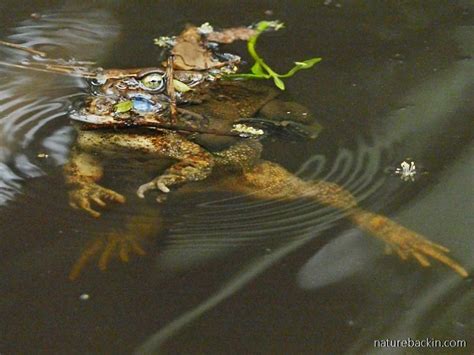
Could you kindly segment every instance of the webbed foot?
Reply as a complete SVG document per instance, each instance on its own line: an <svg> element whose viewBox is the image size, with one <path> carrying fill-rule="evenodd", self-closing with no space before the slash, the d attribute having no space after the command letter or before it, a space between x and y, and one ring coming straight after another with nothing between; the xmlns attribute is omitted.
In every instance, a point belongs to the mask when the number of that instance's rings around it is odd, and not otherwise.
<svg viewBox="0 0 474 355"><path fill-rule="evenodd" d="M79 277L81 272L92 259L98 256L98 267L101 271L105 271L110 263L114 259L119 259L123 262L127 263L133 254L141 256L147 255L140 241L134 235L115 232L111 232L105 236L93 241L83 251L71 269L69 276L69 280L75 280Z"/></svg>
<svg viewBox="0 0 474 355"><path fill-rule="evenodd" d="M357 224L364 229L370 232L380 239L387 243L387 252L395 251L403 261L413 257L422 267L431 267L430 259L436 260L447 266L463 277L469 277L468 272L458 263L447 255L450 250L443 246L428 240L421 235L396 223L386 217L362 210L358 210L349 217Z"/></svg>
<svg viewBox="0 0 474 355"><path fill-rule="evenodd" d="M94 203L100 207L105 207L108 202L124 203L126 198L122 195L112 190L103 187L94 183L89 183L87 184L82 184L69 192L69 203L72 208L84 210L92 216L96 218L100 217L101 213L92 208L92 203Z"/></svg>
<svg viewBox="0 0 474 355"><path fill-rule="evenodd" d="M262 162L244 173L239 180L234 177L222 182L222 187L236 191L252 194L256 197L266 199L284 199L311 198L320 203L345 211L347 217L359 227L385 242L390 249L395 251L402 259L412 258L425 267L429 267L431 259L443 263L463 277L469 277L468 272L457 262L446 254L450 251L443 246L432 242L415 232L398 224L386 217L357 208L357 201L351 193L334 183L319 181L311 183L306 182L293 175L277 164L266 161Z"/></svg>

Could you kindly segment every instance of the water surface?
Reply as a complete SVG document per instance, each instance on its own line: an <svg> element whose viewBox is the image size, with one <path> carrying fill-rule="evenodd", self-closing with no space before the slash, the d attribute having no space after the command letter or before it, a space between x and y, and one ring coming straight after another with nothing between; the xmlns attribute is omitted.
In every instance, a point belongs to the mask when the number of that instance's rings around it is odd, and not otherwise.
<svg viewBox="0 0 474 355"><path fill-rule="evenodd" d="M309 201L257 201L248 196L213 192L211 183L201 192L172 195L164 206L134 198L134 191L144 178L124 161L104 179L104 184L128 196L128 205L109 210L97 221L69 208L61 170L75 136L67 118L68 105L87 90L79 79L1 67L0 72L0 271L1 353L225 353L379 353L373 346L374 339L434 338L467 340L467 348L454 351L469 354L474 350L474 326L472 278L464 280L440 264L428 269L383 254L383 245L346 221L341 213ZM1 6L0 38L83 60L94 60L104 67L155 66L161 52L151 44L154 37L178 32L185 24L209 22L222 27L247 24L266 18L283 20L286 30L262 37L259 49L281 72L295 61L320 55L325 60L313 70L302 72L287 82L286 100L295 99L316 114L325 129L315 142L265 141L264 158L280 163L306 180L324 179L338 183L351 191L365 209L384 214L451 249L451 254L472 272L472 191L473 157L474 23L470 1L403 2L385 1L250 2L208 1L193 4L184 1L98 2L85 6L72 2L29 1L20 5L7 0ZM156 231L148 243L146 257L134 257L127 265L115 260L106 272L99 271L96 257L74 283L67 278L72 265L90 241L122 227L125 219L133 214L156 222ZM397 166L409 156L430 173L411 183L387 174L387 168ZM1 48L0 61L20 62L28 56L22 52ZM33 11L44 15L39 21L28 17ZM243 44L230 48L245 54Z"/></svg>

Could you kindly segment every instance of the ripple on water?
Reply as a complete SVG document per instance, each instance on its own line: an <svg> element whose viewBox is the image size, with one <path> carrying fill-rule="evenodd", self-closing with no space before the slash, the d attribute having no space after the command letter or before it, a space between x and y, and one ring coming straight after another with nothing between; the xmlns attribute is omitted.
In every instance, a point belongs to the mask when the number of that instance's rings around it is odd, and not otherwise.
<svg viewBox="0 0 474 355"><path fill-rule="evenodd" d="M252 195L241 195L224 198L217 198L200 204L190 213L184 216L173 226L164 251L180 249L202 249L219 247L222 249L248 245L264 245L297 239L306 235L307 231L322 225L329 226L344 217L344 213L322 205L308 199L300 199L291 201L275 200L267 201L252 199ZM335 182L353 193L358 201L363 201L377 192L385 181L381 165L381 151L378 146L368 146L364 141L360 140L355 150L340 148L335 159L327 159L324 155L316 154L307 158L296 172L299 177L307 181L322 180Z"/></svg>
<svg viewBox="0 0 474 355"><path fill-rule="evenodd" d="M48 164L58 165L63 164L67 156L72 134L67 117L68 108L73 97L80 95L85 83L76 78L11 68L0 64L0 205L4 205L21 191L23 180L43 175L42 162L36 157L41 153L48 154ZM27 19L12 29L7 41L46 51L50 57L68 59L78 56L81 60L98 59L107 51L108 44L118 35L119 29L110 14L99 10L95 10L90 13L66 11L58 11L44 14L38 19ZM32 59L28 53L8 48L0 48L0 62L13 64L23 63Z"/></svg>

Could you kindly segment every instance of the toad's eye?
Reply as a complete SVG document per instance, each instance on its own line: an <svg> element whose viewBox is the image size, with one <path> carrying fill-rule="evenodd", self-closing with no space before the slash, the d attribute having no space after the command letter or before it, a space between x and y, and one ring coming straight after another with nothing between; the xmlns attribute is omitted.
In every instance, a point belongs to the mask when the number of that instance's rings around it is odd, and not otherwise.
<svg viewBox="0 0 474 355"><path fill-rule="evenodd" d="M142 83L144 89L153 91L157 91L163 89L164 87L164 78L161 74L155 73L153 73L148 75L141 79L141 85Z"/></svg>

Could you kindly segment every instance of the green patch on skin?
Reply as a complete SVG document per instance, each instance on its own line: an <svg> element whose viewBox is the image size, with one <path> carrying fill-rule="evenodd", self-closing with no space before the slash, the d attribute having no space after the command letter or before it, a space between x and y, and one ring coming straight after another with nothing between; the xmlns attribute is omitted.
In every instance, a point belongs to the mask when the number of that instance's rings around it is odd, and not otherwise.
<svg viewBox="0 0 474 355"><path fill-rule="evenodd" d="M247 46L250 55L255 61L250 73L230 74L223 77L226 79L272 79L275 85L281 90L285 90L285 85L282 79L290 77L300 70L305 69L309 69L322 60L322 58L318 57L313 58L303 61L299 61L295 62L295 66L286 73L284 74L279 74L272 70L258 54L256 51L256 44L259 37L263 32L270 29L277 30L284 28L284 24L277 21L260 21L256 27L256 34L251 37L248 41Z"/></svg>

